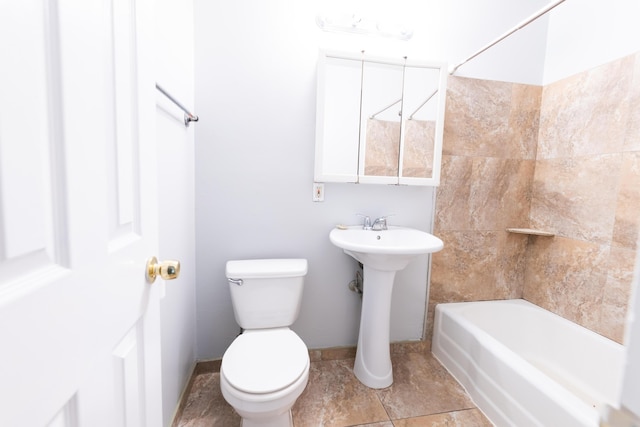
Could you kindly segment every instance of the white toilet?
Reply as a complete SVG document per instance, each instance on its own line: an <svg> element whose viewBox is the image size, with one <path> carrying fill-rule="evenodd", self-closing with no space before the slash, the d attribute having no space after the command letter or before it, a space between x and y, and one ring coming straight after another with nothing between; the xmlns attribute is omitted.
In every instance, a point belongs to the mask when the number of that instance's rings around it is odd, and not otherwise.
<svg viewBox="0 0 640 427"><path fill-rule="evenodd" d="M307 346L289 327L297 318L300 307L304 277L307 272L307 260L303 259L228 260L226 267L235 317L243 332L232 343L223 356L220 372L220 385L223 396L242 418L242 427L289 427L293 425L291 413L292 407L307 385L310 364Z"/></svg>

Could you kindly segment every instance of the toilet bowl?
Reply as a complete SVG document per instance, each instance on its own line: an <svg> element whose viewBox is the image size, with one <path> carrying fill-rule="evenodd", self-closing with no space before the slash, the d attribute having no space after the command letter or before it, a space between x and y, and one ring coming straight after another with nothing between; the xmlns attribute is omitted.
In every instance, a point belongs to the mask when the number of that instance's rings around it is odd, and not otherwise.
<svg viewBox="0 0 640 427"><path fill-rule="evenodd" d="M307 270L306 260L290 259L286 260L256 260L228 261L227 271L236 321L245 330L230 345L223 356L220 373L220 386L224 398L242 418L242 427L289 427L293 425L291 409L304 390L308 381L310 363L307 347L299 336L289 328L298 315L302 291L303 278Z"/></svg>
<svg viewBox="0 0 640 427"><path fill-rule="evenodd" d="M287 328L282 329L259 331L248 331L239 336L226 351L222 363L220 374L221 390L225 399L243 419L243 427L259 426L280 427L292 425L290 410L297 399L305 389L308 380L309 366L309 358L307 348L303 342L294 332Z"/></svg>

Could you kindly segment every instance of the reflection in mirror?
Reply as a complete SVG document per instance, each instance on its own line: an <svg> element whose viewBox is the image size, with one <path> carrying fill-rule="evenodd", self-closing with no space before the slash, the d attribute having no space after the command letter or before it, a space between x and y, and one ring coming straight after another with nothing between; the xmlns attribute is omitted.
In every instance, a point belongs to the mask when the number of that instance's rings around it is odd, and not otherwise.
<svg viewBox="0 0 640 427"><path fill-rule="evenodd" d="M318 64L318 77L315 168L314 179L318 182L344 182L419 185L439 185L447 71L444 63L423 62L405 58L377 58L368 56L361 52L356 55L336 52L321 52Z"/></svg>
<svg viewBox="0 0 640 427"><path fill-rule="evenodd" d="M408 120L405 125L404 150L403 157L402 177L428 178L432 177L433 171L434 140L435 132L435 121Z"/></svg>
<svg viewBox="0 0 640 427"><path fill-rule="evenodd" d="M364 158L364 175L387 177L398 177L399 163L401 114L402 110L403 70L403 65L373 62L364 60L363 64L362 83L362 98L361 129L366 130L361 137L361 159Z"/></svg>
<svg viewBox="0 0 640 427"><path fill-rule="evenodd" d="M436 131L436 120L438 111L439 69L428 67L409 66L405 67L404 82L405 91L403 95L403 134L402 177L431 178L433 173L434 146Z"/></svg>

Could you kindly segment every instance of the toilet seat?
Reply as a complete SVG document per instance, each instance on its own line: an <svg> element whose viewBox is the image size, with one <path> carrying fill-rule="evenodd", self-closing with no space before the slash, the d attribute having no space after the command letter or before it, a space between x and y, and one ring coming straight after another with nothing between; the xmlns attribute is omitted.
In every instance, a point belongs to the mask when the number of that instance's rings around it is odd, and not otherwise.
<svg viewBox="0 0 640 427"><path fill-rule="evenodd" d="M247 331L237 337L225 352L222 360L221 371L230 385L243 392L257 394L272 393L285 388L297 381L309 368L309 359L307 347L301 339L291 330L287 328L278 329Z"/></svg>

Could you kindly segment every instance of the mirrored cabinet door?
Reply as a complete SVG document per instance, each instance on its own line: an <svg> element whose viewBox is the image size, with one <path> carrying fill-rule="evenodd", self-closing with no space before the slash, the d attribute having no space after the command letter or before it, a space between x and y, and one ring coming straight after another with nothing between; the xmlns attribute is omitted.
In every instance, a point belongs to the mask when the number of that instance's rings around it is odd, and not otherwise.
<svg viewBox="0 0 640 427"><path fill-rule="evenodd" d="M324 142L316 144L315 159L315 180L321 182L356 182L358 174L359 154L359 130L361 93L362 63L360 59L352 59L321 55L318 70L318 83L331 90L318 90L316 133L316 139Z"/></svg>
<svg viewBox="0 0 640 427"><path fill-rule="evenodd" d="M420 62L405 58L393 59L367 56L363 53L353 54L330 52L321 52L318 65L317 111L316 126L316 154L314 179L319 182L345 182L418 185L439 185L446 84L446 66L442 63Z"/></svg>
<svg viewBox="0 0 640 427"><path fill-rule="evenodd" d="M442 133L442 127L443 117L445 95L440 93L442 83L440 77L446 78L445 70L428 65L422 66L413 65L404 67L403 113L402 118L402 147L399 179L400 183L422 182L419 179L439 179Z"/></svg>
<svg viewBox="0 0 640 427"><path fill-rule="evenodd" d="M403 64L391 64L366 60L362 63L362 103L360 119L360 157L361 163L359 169L360 182L368 182L397 184L398 180L403 96Z"/></svg>

